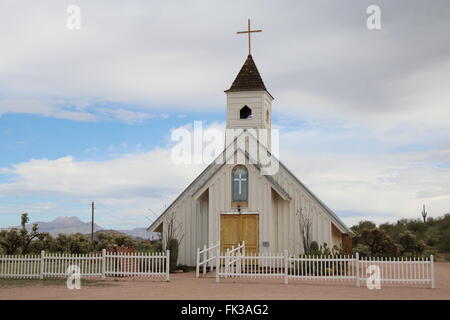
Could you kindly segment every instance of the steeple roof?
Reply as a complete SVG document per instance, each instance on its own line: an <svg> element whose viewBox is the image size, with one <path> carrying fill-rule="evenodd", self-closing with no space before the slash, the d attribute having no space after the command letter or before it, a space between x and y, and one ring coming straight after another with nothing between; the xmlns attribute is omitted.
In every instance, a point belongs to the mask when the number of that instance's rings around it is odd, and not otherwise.
<svg viewBox="0 0 450 320"><path fill-rule="evenodd" d="M267 90L258 70L254 61L252 55L248 55L246 60L240 71L229 89L224 92L250 91L263 91L261 90L267 91Z"/></svg>

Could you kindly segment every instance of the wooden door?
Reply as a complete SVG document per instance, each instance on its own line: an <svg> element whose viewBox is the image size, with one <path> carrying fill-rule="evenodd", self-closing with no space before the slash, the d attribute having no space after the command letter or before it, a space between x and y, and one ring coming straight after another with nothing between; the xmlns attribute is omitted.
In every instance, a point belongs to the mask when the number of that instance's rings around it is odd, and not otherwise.
<svg viewBox="0 0 450 320"><path fill-rule="evenodd" d="M229 248L236 246L243 241L245 241L245 253L259 253L259 214L221 214L221 251L224 252Z"/></svg>

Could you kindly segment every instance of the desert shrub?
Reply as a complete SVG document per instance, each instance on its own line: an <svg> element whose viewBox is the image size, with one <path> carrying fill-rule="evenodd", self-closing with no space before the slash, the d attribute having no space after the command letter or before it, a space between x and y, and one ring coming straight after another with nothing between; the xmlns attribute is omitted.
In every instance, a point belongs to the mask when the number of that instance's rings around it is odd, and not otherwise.
<svg viewBox="0 0 450 320"><path fill-rule="evenodd" d="M189 267L187 265L183 264L180 264L176 266L176 270L182 270L183 272L187 272L189 271Z"/></svg>
<svg viewBox="0 0 450 320"><path fill-rule="evenodd" d="M320 251L319 250L319 246L317 242L316 241L312 241L310 245L310 249L311 253L316 252Z"/></svg>
<svg viewBox="0 0 450 320"><path fill-rule="evenodd" d="M158 252L162 252L163 250L163 244L162 240L159 240L154 243L155 251Z"/></svg>
<svg viewBox="0 0 450 320"><path fill-rule="evenodd" d="M95 244L96 251L100 251L105 248L107 251L111 251L117 246L121 247L136 248L136 241L131 237L127 235L118 233L104 232L100 232L97 236L97 240Z"/></svg>
<svg viewBox="0 0 450 320"><path fill-rule="evenodd" d="M399 241L399 243L401 247L401 254L403 255L407 254L412 255L421 255L423 252L425 248L425 242L422 240L418 240L415 234L411 231L406 231L400 236Z"/></svg>
<svg viewBox="0 0 450 320"><path fill-rule="evenodd" d="M152 241L147 240L143 240L138 243L137 242L136 250L139 252L160 252L163 250L158 250L159 248L159 246L155 243L150 242Z"/></svg>
<svg viewBox="0 0 450 320"><path fill-rule="evenodd" d="M369 251L371 256L397 256L399 252L399 247L384 230L374 229L369 230L363 230L361 234L357 236L353 239L355 249L359 245L363 245L367 247Z"/></svg>

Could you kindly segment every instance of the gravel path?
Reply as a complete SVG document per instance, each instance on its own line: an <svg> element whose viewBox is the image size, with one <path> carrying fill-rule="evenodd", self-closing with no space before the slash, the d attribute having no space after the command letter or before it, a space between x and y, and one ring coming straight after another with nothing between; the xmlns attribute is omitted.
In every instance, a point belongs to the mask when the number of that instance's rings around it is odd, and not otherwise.
<svg viewBox="0 0 450 320"><path fill-rule="evenodd" d="M356 288L353 282L321 281L292 281L287 285L283 284L283 279L222 279L218 285L212 273L203 278L195 279L195 273L173 274L170 282L165 282L160 278L140 278L106 279L106 286L100 285L82 286L80 290L69 290L63 285L31 285L23 286L8 285L0 287L0 299L226 299L328 299L450 299L450 263L436 263L436 289L432 290L428 286L407 284L401 285L382 285L382 290L368 290L362 282L361 288Z"/></svg>

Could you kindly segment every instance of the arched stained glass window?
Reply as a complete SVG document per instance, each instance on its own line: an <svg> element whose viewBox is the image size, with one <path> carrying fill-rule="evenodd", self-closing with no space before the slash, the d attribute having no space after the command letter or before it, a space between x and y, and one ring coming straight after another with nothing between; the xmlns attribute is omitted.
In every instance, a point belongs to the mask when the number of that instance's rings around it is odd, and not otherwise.
<svg viewBox="0 0 450 320"><path fill-rule="evenodd" d="M248 169L244 166L236 166L232 172L232 202L248 202Z"/></svg>

